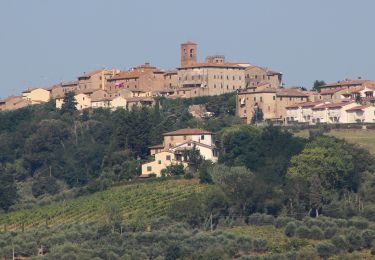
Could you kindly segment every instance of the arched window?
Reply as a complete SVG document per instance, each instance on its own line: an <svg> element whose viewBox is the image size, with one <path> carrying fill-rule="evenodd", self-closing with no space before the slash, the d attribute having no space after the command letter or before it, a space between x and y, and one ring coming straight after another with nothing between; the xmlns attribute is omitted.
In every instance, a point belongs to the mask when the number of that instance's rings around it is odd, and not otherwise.
<svg viewBox="0 0 375 260"><path fill-rule="evenodd" d="M192 58L194 53L194 49L190 49L190 57Z"/></svg>

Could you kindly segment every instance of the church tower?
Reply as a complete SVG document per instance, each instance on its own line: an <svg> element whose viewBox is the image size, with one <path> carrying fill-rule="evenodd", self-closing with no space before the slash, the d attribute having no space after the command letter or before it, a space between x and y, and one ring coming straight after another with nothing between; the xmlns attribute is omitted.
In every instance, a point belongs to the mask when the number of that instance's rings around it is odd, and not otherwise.
<svg viewBox="0 0 375 260"><path fill-rule="evenodd" d="M196 44L192 42L181 43L181 67L185 67L195 65L197 62L197 44Z"/></svg>

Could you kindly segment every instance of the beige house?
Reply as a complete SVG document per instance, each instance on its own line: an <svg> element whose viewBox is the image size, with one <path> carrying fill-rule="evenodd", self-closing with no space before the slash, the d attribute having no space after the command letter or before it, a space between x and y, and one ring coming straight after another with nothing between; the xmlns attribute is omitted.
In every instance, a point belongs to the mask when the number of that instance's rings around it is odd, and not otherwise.
<svg viewBox="0 0 375 260"><path fill-rule="evenodd" d="M29 105L31 105L31 101L24 99L23 96L11 96L1 101L0 102L0 109L3 110L13 110L25 107Z"/></svg>
<svg viewBox="0 0 375 260"><path fill-rule="evenodd" d="M375 87L375 81L359 79L355 80L347 79L344 80L335 82L336 83L331 83L324 85L320 87L320 90L337 89L343 89L341 88L349 89L365 87Z"/></svg>
<svg viewBox="0 0 375 260"><path fill-rule="evenodd" d="M310 93L297 88L291 88L287 89L281 88L270 88L260 89L253 88L238 92L236 98L236 114L242 119L244 123L249 124L251 121L255 111L258 109L262 110L264 120L268 120L282 122L286 122L286 115L287 107L298 103L307 102L309 98Z"/></svg>
<svg viewBox="0 0 375 260"><path fill-rule="evenodd" d="M116 74L106 81L108 81L105 88L107 92L111 93L116 92L122 89L128 89L134 91L138 90L143 92L160 91L164 91L164 72L152 66L148 63L146 63L133 68L129 71L123 71Z"/></svg>
<svg viewBox="0 0 375 260"><path fill-rule="evenodd" d="M264 68L257 66L251 66L253 65L246 67L245 72L245 83L247 88L252 87L260 87L264 85L268 85L266 86L272 88L277 88L282 87L282 73L270 70L268 68Z"/></svg>
<svg viewBox="0 0 375 260"><path fill-rule="evenodd" d="M82 75L78 77L78 83L77 90L92 90L105 89L108 80L113 77L113 76L119 72L119 70L115 69L101 69L85 73Z"/></svg>
<svg viewBox="0 0 375 260"><path fill-rule="evenodd" d="M87 94L81 93L79 93L75 95L75 99L77 103L76 108L78 109L76 110L81 110L92 107L91 106L91 98ZM56 100L56 108L57 108L61 109L64 102L63 101L64 97L57 97Z"/></svg>
<svg viewBox="0 0 375 260"><path fill-rule="evenodd" d="M354 102L339 102L335 103L331 103L318 106L312 108L313 114L311 122L312 124L321 123L329 123L327 124L336 123L348 123L349 119L348 120L348 115L347 110L357 106L357 105L359 105Z"/></svg>
<svg viewBox="0 0 375 260"><path fill-rule="evenodd" d="M182 157L177 157L173 152L165 151L155 154L155 160L151 162L143 164L142 165L142 173L141 177L148 177L153 174L157 177L161 177L161 173L163 169L167 168L168 166L173 165L181 164L185 167L187 167L187 163L182 161Z"/></svg>
<svg viewBox="0 0 375 260"><path fill-rule="evenodd" d="M346 110L346 123L374 123L375 121L375 106L365 105L358 105L353 107Z"/></svg>
<svg viewBox="0 0 375 260"><path fill-rule="evenodd" d="M165 161L178 162L184 163L185 159L183 156L185 150L189 150L194 148L200 151L200 153L204 159L209 160L216 162L218 158L218 150L215 144L214 135L213 133L202 129L194 128L188 128L184 129L181 129L163 134L163 144L153 146L149 147L151 155L155 156L155 161L142 165L142 176L148 175L151 171L159 176L157 172L156 174L151 166L158 166L157 167L159 173L165 166ZM161 160L164 155L168 155L168 160ZM149 165L152 168L147 168ZM160 159L161 163L158 163ZM188 164L184 164L185 166Z"/></svg>
<svg viewBox="0 0 375 260"><path fill-rule="evenodd" d="M22 92L22 98L28 101L32 104L38 104L45 103L49 101L51 96L51 91L43 88L30 88Z"/></svg>

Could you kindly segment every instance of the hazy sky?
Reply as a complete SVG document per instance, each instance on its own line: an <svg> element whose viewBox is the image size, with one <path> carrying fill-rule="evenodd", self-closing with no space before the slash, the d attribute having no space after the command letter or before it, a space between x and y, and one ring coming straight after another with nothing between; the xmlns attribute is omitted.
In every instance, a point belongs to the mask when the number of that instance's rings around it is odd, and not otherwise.
<svg viewBox="0 0 375 260"><path fill-rule="evenodd" d="M179 44L187 39L198 43L198 56L201 61L206 55L224 54L229 61L248 62L283 72L286 86L299 85L310 87L315 78L330 81L361 76L370 79L375 79L375 0L192 0L188 1L170 0L145 0L141 1L113 0L0 0L0 98L12 94L19 94L28 87L47 86L63 81L74 80L80 73L103 67L125 69L148 61L164 70L179 66Z"/></svg>

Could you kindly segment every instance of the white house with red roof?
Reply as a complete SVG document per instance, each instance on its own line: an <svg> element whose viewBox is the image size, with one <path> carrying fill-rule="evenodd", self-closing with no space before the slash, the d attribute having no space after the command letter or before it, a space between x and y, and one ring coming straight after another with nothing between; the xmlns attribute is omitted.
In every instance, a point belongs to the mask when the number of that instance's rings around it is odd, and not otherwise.
<svg viewBox="0 0 375 260"><path fill-rule="evenodd" d="M161 176L161 171L169 165L180 163L187 167L186 158L184 158L184 153L186 150L197 149L203 158L215 162L218 160L218 149L215 144L215 134L207 130L196 128L185 128L170 132L168 132L163 134L163 144L160 144L149 147L151 155L155 157L154 161L142 165L142 173L141 177L147 177L151 174L155 174L157 177Z"/></svg>

